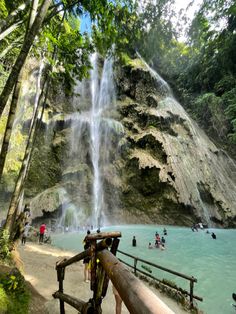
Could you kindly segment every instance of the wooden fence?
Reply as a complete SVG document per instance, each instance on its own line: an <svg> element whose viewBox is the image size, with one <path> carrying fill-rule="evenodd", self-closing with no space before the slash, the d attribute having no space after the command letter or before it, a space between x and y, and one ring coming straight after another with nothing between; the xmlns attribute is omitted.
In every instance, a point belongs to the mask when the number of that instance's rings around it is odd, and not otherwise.
<svg viewBox="0 0 236 314"><path fill-rule="evenodd" d="M165 304L149 289L120 261L115 256L118 249L120 232L103 232L101 233L91 234L86 237L86 241L90 241L90 248L68 259L62 260L56 263L57 278L59 285L59 289L52 295L59 299L60 307L60 313L65 314L65 303L69 304L83 314L93 313L98 314L102 313L101 303L106 294L109 281L110 280L120 295L131 314L174 314L174 312ZM64 282L66 267L87 257L91 257L91 277L90 288L93 292L93 297L87 301L84 301L64 293L63 280ZM137 268L138 260L153 266L153 264L132 256L126 253L119 251L121 253L134 258L134 266L128 265L134 269L135 274L142 271ZM193 282L197 282L195 278L181 275L190 280L191 284L190 292L191 298L202 299L193 295ZM164 267L156 265L154 266L158 268L167 271ZM168 270L168 271L177 274L179 273Z"/></svg>

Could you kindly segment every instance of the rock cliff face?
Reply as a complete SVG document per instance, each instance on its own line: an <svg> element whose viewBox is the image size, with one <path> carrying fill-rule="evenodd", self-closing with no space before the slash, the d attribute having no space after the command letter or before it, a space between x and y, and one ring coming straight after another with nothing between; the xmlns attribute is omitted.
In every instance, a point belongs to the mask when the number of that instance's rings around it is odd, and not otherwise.
<svg viewBox="0 0 236 314"><path fill-rule="evenodd" d="M188 115L172 95L166 83L146 65L137 60L133 65L120 69L117 74L117 83L119 94L119 111L121 115L121 121L125 128L125 137L129 147L123 157L124 175L122 181L126 188L122 194L122 203L134 214L140 211L143 221L180 224L186 225L193 221L200 220L208 224L222 225L226 227L235 226L236 222L236 164L226 155L225 151L220 150L209 140L205 134Z"/></svg>
<svg viewBox="0 0 236 314"><path fill-rule="evenodd" d="M123 132L109 131L113 149L110 154L110 163L102 170L103 202L103 212L104 220L111 223L147 223L187 225L197 221L201 221L208 224L226 227L236 227L236 165L225 153L216 147L190 118L184 110L172 96L167 84L141 60L136 60L124 67L117 67L115 72L117 95L117 111L112 113L113 118L122 123L124 128ZM87 217L91 217L92 197L92 182L94 175L89 149L84 149L79 153L83 156L81 164L76 163L78 155L69 153L69 140L73 131L72 122L75 116L63 117L65 104L60 106L62 114L55 120L51 138L40 140L40 144L35 151L29 176L27 193L35 217L42 215L42 209L49 218L59 218L63 211L63 207L70 206L73 210L79 209L76 216L80 224L88 223ZM73 105L65 99L67 112L73 111ZM86 127L80 140L86 142L87 135ZM45 163L45 168L39 167L39 161ZM106 154L102 151L101 156ZM32 186L38 187L33 190ZM82 103L81 108L86 105Z"/></svg>

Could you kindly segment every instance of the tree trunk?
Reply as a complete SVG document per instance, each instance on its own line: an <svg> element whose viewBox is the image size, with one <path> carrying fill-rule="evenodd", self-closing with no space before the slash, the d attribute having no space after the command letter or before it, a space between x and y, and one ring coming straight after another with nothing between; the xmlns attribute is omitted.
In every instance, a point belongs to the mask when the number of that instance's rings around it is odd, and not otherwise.
<svg viewBox="0 0 236 314"><path fill-rule="evenodd" d="M4 39L4 38L10 34L18 27L23 23L23 21L19 21L15 23L9 27L4 31L1 33L0 34L0 41Z"/></svg>
<svg viewBox="0 0 236 314"><path fill-rule="evenodd" d="M10 234L11 240L12 238L12 232L16 218L17 214L17 209L24 182L29 164L30 159L33 146L33 141L36 129L35 127L36 125L39 108L40 103L43 95L43 88L39 97L36 96L36 102L34 110L32 117L29 133L29 135L25 151L24 157L14 190L11 200L6 219L6 222L4 228L8 230Z"/></svg>
<svg viewBox="0 0 236 314"><path fill-rule="evenodd" d="M20 20L18 17L18 14L26 9L28 5L30 2L30 0L28 0L23 4L22 4L15 10L8 15L4 20L0 21L0 33L2 33L7 27L8 29L8 25L13 24L14 24Z"/></svg>
<svg viewBox="0 0 236 314"><path fill-rule="evenodd" d="M31 9L30 16L27 29L27 34L29 30L32 26L36 17L37 13L38 6L39 0L34 0L32 4Z"/></svg>
<svg viewBox="0 0 236 314"><path fill-rule="evenodd" d="M18 205L20 197L22 190L22 186L21 181L25 182L24 181L26 174L30 158L29 147L33 142L32 138L36 124L38 111L40 103L40 96L42 95L43 91L39 97L40 89L40 84L43 67L43 63L41 68L41 65L39 71L39 76L37 82L35 101L28 139L25 151L25 154L18 177L13 195L10 203L9 212L14 214L7 216L6 227L10 232L11 236L13 236L14 223L16 220ZM17 104L19 99L22 82L23 72L24 64L19 74L19 78L15 86L9 114L7 122L12 123L9 125L7 124L4 139L7 133L6 139L9 141L3 143L0 159L0 179L2 174L4 166L6 156L12 131L12 127L15 117L15 113ZM38 0L33 0L29 20L28 26L26 32L26 37L35 20L38 6ZM14 112L11 111L13 105Z"/></svg>
<svg viewBox="0 0 236 314"><path fill-rule="evenodd" d="M0 158L0 179L1 179L4 167L10 141L11 137L13 124L15 119L15 115L19 97L20 97L21 88L22 72L21 70L21 73L15 86L12 98L9 112L5 131L2 143Z"/></svg>
<svg viewBox="0 0 236 314"><path fill-rule="evenodd" d="M26 36L20 53L14 65L6 83L3 90L1 95L0 96L0 115L1 115L9 98L10 95L17 80L21 69L22 68L30 50L35 38L38 33L48 10L50 4L52 0L44 0L32 26Z"/></svg>
<svg viewBox="0 0 236 314"><path fill-rule="evenodd" d="M22 83L24 64L21 70L17 81L14 90L11 102L8 118L4 135L3 142L1 149L0 160L0 179L1 179L3 171L7 153L11 137L13 124L15 119L15 115L18 102L20 95L21 87ZM36 16L38 5L38 0L34 0L32 4L29 20L28 26L26 31L26 35L27 34L31 26L32 26Z"/></svg>

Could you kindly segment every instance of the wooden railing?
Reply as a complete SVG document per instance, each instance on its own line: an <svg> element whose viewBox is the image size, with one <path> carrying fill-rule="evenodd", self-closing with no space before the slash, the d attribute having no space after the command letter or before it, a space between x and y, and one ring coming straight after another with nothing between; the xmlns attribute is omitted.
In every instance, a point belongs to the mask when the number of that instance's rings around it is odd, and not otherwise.
<svg viewBox="0 0 236 314"><path fill-rule="evenodd" d="M65 310L64 303L69 304L83 314L94 313L92 314L102 313L101 305L107 291L109 281L110 279L124 302L130 313L137 314L152 314L156 313L167 314L174 314L159 298L138 279L115 257L119 243L120 232L106 232L87 235L86 240L90 242L90 248L81 253L78 254L69 259L64 259L56 263L57 279L59 283L59 290L52 295L60 301L60 313L64 314ZM63 282L64 280L66 267L89 256L91 257L91 283L90 287L93 292L93 297L87 302L64 293Z"/></svg>
<svg viewBox="0 0 236 314"><path fill-rule="evenodd" d="M173 289L179 290L182 293L189 296L190 298L190 306L192 309L193 305L193 299L200 300L198 301L203 301L203 298L202 298L198 296L194 295L193 291L194 289L194 285L197 281L197 279L192 276L189 276L167 268L145 260L134 256L122 251L118 250L116 251L120 253L121 254L127 256L133 259L133 265L131 265L123 260L119 258L119 262L120 261L134 270L134 274L137 275L137 271L138 272L156 281L164 284L168 286ZM145 264L161 270L168 273L175 275L189 281L190 285L190 287L189 291L187 291L175 285L172 285L166 281L161 280L147 272L144 271L139 268L138 267L138 262L141 262Z"/></svg>

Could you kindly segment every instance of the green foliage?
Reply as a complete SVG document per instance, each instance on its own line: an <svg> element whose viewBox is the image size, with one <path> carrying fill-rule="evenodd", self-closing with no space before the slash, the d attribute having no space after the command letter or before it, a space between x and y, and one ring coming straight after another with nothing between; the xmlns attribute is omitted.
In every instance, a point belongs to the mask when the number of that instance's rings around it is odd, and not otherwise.
<svg viewBox="0 0 236 314"><path fill-rule="evenodd" d="M7 310L9 303L8 299L7 294L2 285L1 283L0 285L0 313L6 313L7 311Z"/></svg>
<svg viewBox="0 0 236 314"><path fill-rule="evenodd" d="M4 86L7 79L7 74L8 74L6 70L5 72L4 66L0 63L0 92L1 92Z"/></svg>
<svg viewBox="0 0 236 314"><path fill-rule="evenodd" d="M120 53L120 58L121 64L125 65L129 65L132 59L130 57L127 53L122 53L124 52Z"/></svg>
<svg viewBox="0 0 236 314"><path fill-rule="evenodd" d="M16 290L19 284L16 276L14 275L8 275L10 276L3 277L1 281L2 286L3 284L4 289L8 291L12 291Z"/></svg>
<svg viewBox="0 0 236 314"><path fill-rule="evenodd" d="M5 2L4 0L0 0L0 19L1 19L5 18L8 14Z"/></svg>
<svg viewBox="0 0 236 314"><path fill-rule="evenodd" d="M227 134L227 123L226 118L224 113L223 104L221 97L217 97L214 93L205 93L195 99L194 104L196 108L195 112L195 116L200 125L204 127L208 132L208 133L212 135L217 134L220 139L225 139Z"/></svg>
<svg viewBox="0 0 236 314"><path fill-rule="evenodd" d="M23 314L28 313L28 309L30 297L28 290L26 287L24 278L17 269L11 272L6 274L0 274L0 311L2 307L6 313L18 313ZM1 298L2 294L3 298Z"/></svg>
<svg viewBox="0 0 236 314"><path fill-rule="evenodd" d="M72 91L73 84L77 78L80 80L84 77L88 77L90 68L89 56L96 48L101 52L105 54L111 48L113 44L116 44L116 49L124 49L130 41L135 40L135 32L131 32L137 18L134 12L134 7L131 0L122 1L96 0L85 1L81 3L70 0L63 0L64 8L63 17L57 13L62 10L56 5L58 12L54 8L50 9L42 30L38 39L31 50L30 54L38 58L41 58L43 50L51 66L53 79L63 82L68 94ZM19 52L20 43L16 40L21 37L24 38L29 12L30 5L27 9L16 16L16 20L23 20L22 26L14 31L1 45L0 52L4 54L3 65L6 70L11 68ZM85 16L92 21L93 27L90 34L80 32L80 16ZM23 1L18 0L13 3L7 3L5 12L0 6L0 12L6 15L19 6ZM5 54L6 47L10 47L9 51Z"/></svg>
<svg viewBox="0 0 236 314"><path fill-rule="evenodd" d="M166 1L162 0L155 3L150 1L146 5L144 11L141 13L139 23L140 33L140 40L136 44L136 48L147 61L152 63L154 67L160 68L166 62L165 56L168 50L172 49L175 32L171 20L174 14L173 9L172 11L173 0Z"/></svg>
<svg viewBox="0 0 236 314"><path fill-rule="evenodd" d="M235 95L236 81L236 6L233 0L226 1L218 0L205 0L196 15L188 31L188 43L179 43L176 39L176 30L173 30L171 19L173 13L170 9L172 1L159 1L158 4L149 3L141 15L141 33L140 40L137 44L138 49L143 57L166 78L171 84L178 98L190 113L207 132L210 135L224 146L233 151L232 143L236 143L235 139L236 103Z"/></svg>
<svg viewBox="0 0 236 314"><path fill-rule="evenodd" d="M3 228L0 232L0 259L6 262L9 261L11 253L10 254L9 245L10 247L9 235L8 231L4 229Z"/></svg>

